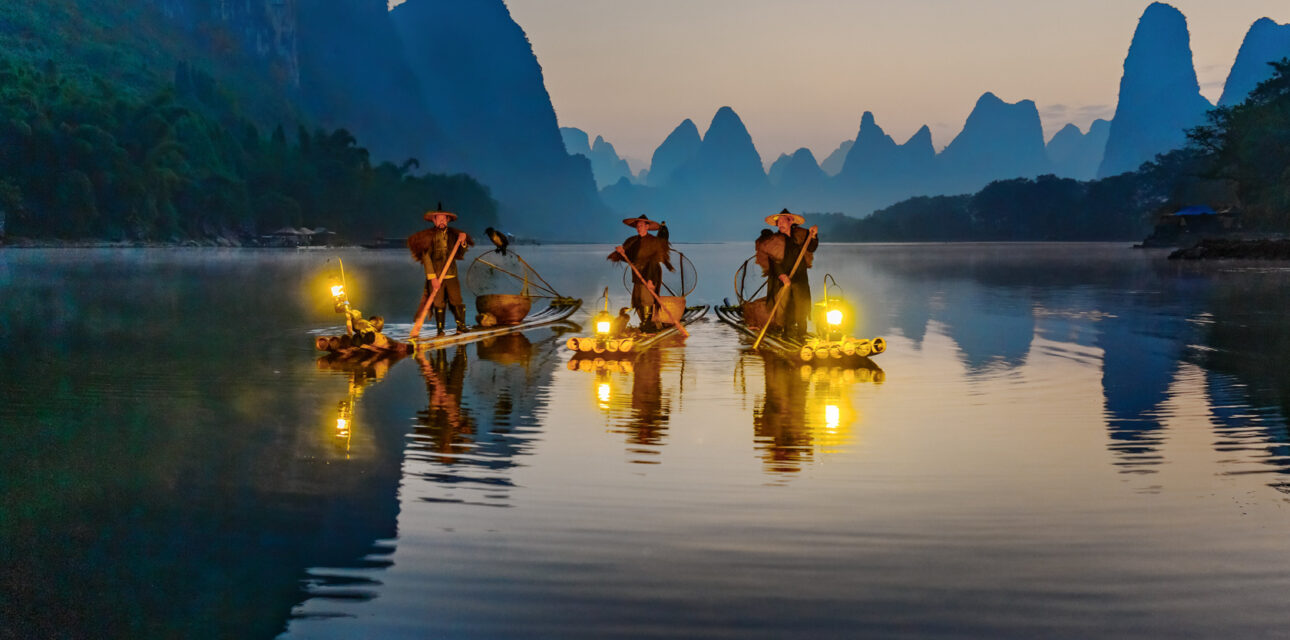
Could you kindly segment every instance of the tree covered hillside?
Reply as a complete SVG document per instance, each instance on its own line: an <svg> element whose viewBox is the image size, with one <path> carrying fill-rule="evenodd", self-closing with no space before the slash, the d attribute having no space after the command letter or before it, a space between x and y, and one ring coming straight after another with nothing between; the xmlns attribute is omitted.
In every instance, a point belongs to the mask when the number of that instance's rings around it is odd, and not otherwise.
<svg viewBox="0 0 1290 640"><path fill-rule="evenodd" d="M229 94L207 74L181 62L174 67L174 81L146 99L101 76L64 74L56 64L0 58L0 207L6 215L7 235L40 238L89 238L163 240L221 237L242 241L284 225L323 226L359 241L374 234L403 235L422 225L420 213L440 200L464 215L467 228L477 230L495 222L497 206L483 186L467 176L413 175L416 163L371 165L367 153L347 131L297 128L288 135L280 125L267 135L237 113Z"/></svg>
<svg viewBox="0 0 1290 640"><path fill-rule="evenodd" d="M1234 204L1242 213L1245 226L1256 230L1290 232L1290 58L1272 63L1274 75L1259 85L1243 104L1211 110L1208 124L1191 132L1189 137L1206 162L1207 176L1231 182L1235 192Z"/></svg>

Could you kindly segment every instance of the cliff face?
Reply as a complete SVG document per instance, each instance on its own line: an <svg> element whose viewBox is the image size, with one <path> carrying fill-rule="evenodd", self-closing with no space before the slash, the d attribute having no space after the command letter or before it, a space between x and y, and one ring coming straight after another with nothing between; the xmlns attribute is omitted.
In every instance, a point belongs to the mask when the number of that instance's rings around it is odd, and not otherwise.
<svg viewBox="0 0 1290 640"><path fill-rule="evenodd" d="M300 69L297 47L297 0L152 0L166 17L198 39L215 55L242 54L266 63L278 81L293 89L299 85Z"/></svg>
<svg viewBox="0 0 1290 640"><path fill-rule="evenodd" d="M299 0L299 44L301 71L300 102L307 114L322 127L347 129L370 150L377 161L387 160L400 164L409 158L416 158L422 171L446 172L461 168L461 155L433 118L404 52L384 0Z"/></svg>
<svg viewBox="0 0 1290 640"><path fill-rule="evenodd" d="M513 233L559 240L604 239L613 228L599 196L588 159L567 154L540 66L524 31L512 18L502 0L408 0L389 13L428 112L424 116L434 121L465 158L459 170L467 171L492 188L501 205L503 219Z"/></svg>

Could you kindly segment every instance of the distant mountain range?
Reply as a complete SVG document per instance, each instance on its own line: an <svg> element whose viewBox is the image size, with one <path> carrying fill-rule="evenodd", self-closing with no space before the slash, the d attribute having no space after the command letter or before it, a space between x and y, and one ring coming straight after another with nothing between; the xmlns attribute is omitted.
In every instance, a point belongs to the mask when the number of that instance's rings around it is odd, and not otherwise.
<svg viewBox="0 0 1290 640"><path fill-rule="evenodd" d="M689 239L743 238L749 222L781 208L862 216L912 196L973 192L995 180L1051 174L1084 180L1129 171L1184 142L1184 130L1201 123L1210 104L1199 94L1185 17L1169 4L1153 3L1142 14L1126 57L1114 119L1095 121L1086 132L1068 124L1045 143L1035 102L1021 98L1012 103L985 91L968 114L961 132L938 153L926 126L901 144L885 133L872 113L863 113L855 140L842 141L823 161L805 148L780 157L765 172L762 158L738 114L727 106L716 111L702 135L693 120L683 120L657 147L646 170L636 177L608 140L559 124L531 45L502 0L408 0L389 11L386 0L147 0L141 5L112 0L91 4L95 16L79 34L111 42L114 50L134 47L138 52L106 62L96 43L76 40L59 16L86 11L83 0L53 0L12 4L0 10L0 19L18 26L0 35L12 55L44 55L63 63L77 59L92 71L151 90L168 82L176 60L205 66L267 130L279 124L348 129L376 162L416 160L420 171L470 174L489 186L507 232L549 240L609 240L621 235L620 216L641 213L669 221L675 237ZM1251 26L1231 71L1220 104L1236 104L1270 71L1266 62L1290 56L1290 27L1263 18Z"/></svg>
<svg viewBox="0 0 1290 640"><path fill-rule="evenodd" d="M791 210L813 212L842 212L858 217L913 196L971 193L999 179L1032 178L1046 173L1084 181L1134 170L1157 155L1183 146L1187 129L1203 124L1206 112L1213 107L1199 92L1185 17L1173 6L1155 2L1144 11L1126 57L1115 119L1094 121L1086 132L1069 123L1045 143L1037 107L1030 99L1009 103L986 91L966 118L962 131L938 154L927 126L900 144L882 130L872 113L864 112L856 139L842 142L821 164L807 148L777 158L764 177L750 168L759 155L732 109L723 106L702 137L691 120L685 120L656 149L646 185L617 184L601 191L611 208L674 217L669 224L675 237L723 238L747 235L726 230L745 226L751 211ZM1220 105L1241 102L1255 85L1270 75L1269 61L1290 57L1290 27L1264 18L1252 24L1229 76Z"/></svg>

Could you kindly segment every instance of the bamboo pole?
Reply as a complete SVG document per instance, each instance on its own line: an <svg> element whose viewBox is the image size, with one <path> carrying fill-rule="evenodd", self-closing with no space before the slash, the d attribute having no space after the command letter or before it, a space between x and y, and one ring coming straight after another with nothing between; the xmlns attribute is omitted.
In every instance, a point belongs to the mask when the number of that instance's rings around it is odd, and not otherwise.
<svg viewBox="0 0 1290 640"><path fill-rule="evenodd" d="M756 339L753 346L754 349L758 348L767 330L772 323L777 312L792 285L792 280L806 253L806 246L815 235L815 231L811 230L808 234L807 242L800 247L798 256L793 267L788 276L788 281L780 290L777 294L775 302L769 314L766 322L763 326ZM791 241L791 234L789 238Z"/></svg>
<svg viewBox="0 0 1290 640"><path fill-rule="evenodd" d="M421 327L428 312L439 292L449 269L452 265L457 251L464 242L465 234L460 233L444 264L439 269L440 273L434 278L430 295L426 296L418 310L409 337L414 340L419 336Z"/></svg>
<svg viewBox="0 0 1290 640"><path fill-rule="evenodd" d="M630 260L622 249L618 247L617 251L636 275L645 284L647 289L657 302L661 311L664 306L662 300L654 289L648 285L650 284ZM680 318L672 320L674 325L684 337L689 337L689 333L680 322Z"/></svg>

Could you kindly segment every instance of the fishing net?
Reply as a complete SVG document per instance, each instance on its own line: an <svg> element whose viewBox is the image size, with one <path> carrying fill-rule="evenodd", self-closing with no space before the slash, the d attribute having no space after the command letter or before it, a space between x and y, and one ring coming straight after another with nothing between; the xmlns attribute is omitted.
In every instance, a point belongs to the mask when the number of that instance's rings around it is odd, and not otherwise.
<svg viewBox="0 0 1290 640"><path fill-rule="evenodd" d="M681 252L671 248L670 253L670 260L676 271L670 272L663 268L662 283L658 291L660 295L685 297L689 295L697 285L697 273L692 262ZM623 285L628 294L633 290L633 273L630 267L625 267L623 274Z"/></svg>
<svg viewBox="0 0 1290 640"><path fill-rule="evenodd" d="M499 294L515 294L539 297L558 297L558 293L518 254L512 250L508 250L504 253L496 250L479 255L472 263L466 274L466 285L476 296Z"/></svg>

